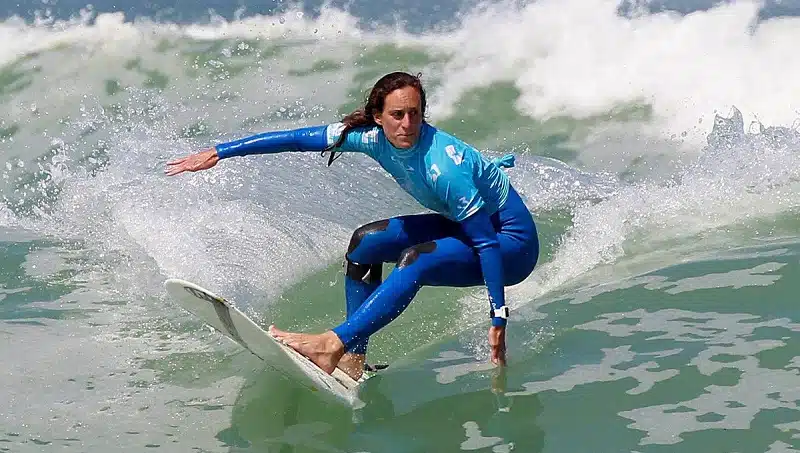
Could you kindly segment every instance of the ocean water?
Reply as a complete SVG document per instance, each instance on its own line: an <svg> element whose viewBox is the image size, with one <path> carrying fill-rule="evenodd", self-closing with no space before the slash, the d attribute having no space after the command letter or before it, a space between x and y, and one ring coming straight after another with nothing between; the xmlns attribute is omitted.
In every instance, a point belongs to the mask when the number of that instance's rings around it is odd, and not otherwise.
<svg viewBox="0 0 800 453"><path fill-rule="evenodd" d="M219 2L47 2L0 4L0 269L1 451L404 452L800 452L800 131L800 104L795 86L800 70L798 2L545 0L533 2ZM495 156L514 151L518 165L507 172L537 220L542 246L540 263L530 278L506 291L514 314L508 330L509 366L501 371L488 365L484 289L425 288L402 316L372 339L369 361L392 365L362 386L363 409L351 410L325 404L184 312L167 298L162 283L168 277L187 278L226 296L261 323L308 331L324 331L344 316L342 260L352 229L368 221L421 210L374 163L360 156L344 155L330 169L316 152L230 159L208 172L163 177L164 162L215 143L262 131L334 122L357 105L380 74L399 69L423 73L430 100L428 120Z"/></svg>

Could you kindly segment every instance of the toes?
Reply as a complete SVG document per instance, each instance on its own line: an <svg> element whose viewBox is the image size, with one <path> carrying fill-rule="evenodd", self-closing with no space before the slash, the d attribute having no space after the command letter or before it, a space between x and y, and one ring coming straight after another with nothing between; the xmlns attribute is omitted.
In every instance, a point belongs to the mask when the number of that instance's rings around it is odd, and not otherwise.
<svg viewBox="0 0 800 453"><path fill-rule="evenodd" d="M279 338L285 337L288 333L279 329L273 325L270 325L268 329L268 333L274 337Z"/></svg>
<svg viewBox="0 0 800 453"><path fill-rule="evenodd" d="M285 345L290 346L291 336L286 332L282 331L271 325L268 329L268 334L274 338L277 341Z"/></svg>

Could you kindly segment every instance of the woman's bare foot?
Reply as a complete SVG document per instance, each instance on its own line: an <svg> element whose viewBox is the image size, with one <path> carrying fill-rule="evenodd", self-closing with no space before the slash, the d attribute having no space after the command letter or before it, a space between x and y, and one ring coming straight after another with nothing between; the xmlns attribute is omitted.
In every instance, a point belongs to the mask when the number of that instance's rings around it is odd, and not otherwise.
<svg viewBox="0 0 800 453"><path fill-rule="evenodd" d="M269 333L277 339L309 359L327 373L332 374L344 353L344 345L339 338L333 331L329 331L322 334L315 334L293 333L283 331L273 326L269 326Z"/></svg>
<svg viewBox="0 0 800 453"><path fill-rule="evenodd" d="M338 367L352 378L357 381L362 377L364 368L365 358L364 354L345 353L338 363Z"/></svg>

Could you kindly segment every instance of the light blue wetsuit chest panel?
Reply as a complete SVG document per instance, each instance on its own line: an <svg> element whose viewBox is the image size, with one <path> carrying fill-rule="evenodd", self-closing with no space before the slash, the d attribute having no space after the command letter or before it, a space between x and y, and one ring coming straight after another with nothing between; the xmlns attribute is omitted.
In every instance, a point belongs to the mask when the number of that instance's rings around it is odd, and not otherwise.
<svg viewBox="0 0 800 453"><path fill-rule="evenodd" d="M373 158L395 179L400 186L423 206L456 221L461 221L469 217L483 207L491 215L504 205L508 195L509 183L507 175L494 163L484 157L476 150L462 141L423 122L420 137L415 146L409 149L400 149L393 146L379 127L357 128L350 131L338 149L345 152L361 152ZM329 145L336 143L344 127L340 122L327 126L327 140Z"/></svg>

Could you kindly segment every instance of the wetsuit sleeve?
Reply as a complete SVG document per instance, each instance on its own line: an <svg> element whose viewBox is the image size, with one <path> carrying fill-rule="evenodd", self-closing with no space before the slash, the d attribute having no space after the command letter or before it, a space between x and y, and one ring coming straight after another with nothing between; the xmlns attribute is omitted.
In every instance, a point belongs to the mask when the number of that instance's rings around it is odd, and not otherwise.
<svg viewBox="0 0 800 453"><path fill-rule="evenodd" d="M215 148L220 159L237 156L243 156L255 154L268 154L285 152L323 151L333 146L338 141L344 128L343 123L336 123L325 126L316 126L291 130L266 132L247 137L230 142L218 144ZM369 130L356 129L349 132L343 142L336 150L348 152L365 152L369 154L376 142L377 131L373 132Z"/></svg>
<svg viewBox="0 0 800 453"><path fill-rule="evenodd" d="M323 151L328 145L328 136L327 131L329 126L316 126L312 127L291 130L266 132L247 137L230 142L218 144L215 148L220 159L238 156L243 156L255 154L266 154L295 151Z"/></svg>
<svg viewBox="0 0 800 453"><path fill-rule="evenodd" d="M497 310L505 305L504 272L500 248L496 233L486 210L482 208L474 214L461 222L463 231L471 243L470 245L478 252L482 271L489 298L490 305L493 310ZM507 320L502 318L494 317L492 321L492 326L506 326Z"/></svg>
<svg viewBox="0 0 800 453"><path fill-rule="evenodd" d="M499 243L488 213L484 207L485 203L474 182L482 169L479 155L466 146L448 145L444 148L444 152L431 166L431 177L435 191L445 203L450 217L459 222L473 249L478 253L484 279L489 295L491 308L495 310L505 306L504 283L504 273ZM506 326L506 320L501 318L492 318L492 326Z"/></svg>

